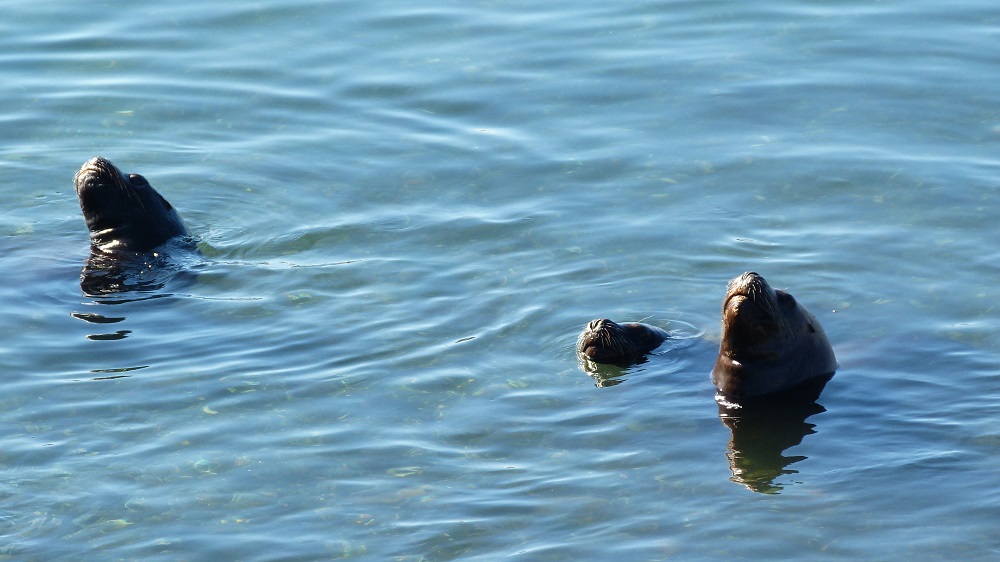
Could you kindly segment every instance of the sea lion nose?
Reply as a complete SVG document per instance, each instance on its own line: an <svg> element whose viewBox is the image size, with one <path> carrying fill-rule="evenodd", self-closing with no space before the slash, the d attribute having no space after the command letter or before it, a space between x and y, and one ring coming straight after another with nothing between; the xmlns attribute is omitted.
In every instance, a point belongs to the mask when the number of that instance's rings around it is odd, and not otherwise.
<svg viewBox="0 0 1000 562"><path fill-rule="evenodd" d="M596 319L591 322L589 327L592 331L596 331L601 330L605 328L607 324L611 322L609 319Z"/></svg>
<svg viewBox="0 0 1000 562"><path fill-rule="evenodd" d="M118 173L117 168L106 158L99 156L94 156L83 164L74 177L75 183L79 178L91 175L105 175L113 172Z"/></svg>
<svg viewBox="0 0 1000 562"><path fill-rule="evenodd" d="M84 163L83 168L100 169L109 169L114 167L112 163L107 159L101 156L95 156Z"/></svg>

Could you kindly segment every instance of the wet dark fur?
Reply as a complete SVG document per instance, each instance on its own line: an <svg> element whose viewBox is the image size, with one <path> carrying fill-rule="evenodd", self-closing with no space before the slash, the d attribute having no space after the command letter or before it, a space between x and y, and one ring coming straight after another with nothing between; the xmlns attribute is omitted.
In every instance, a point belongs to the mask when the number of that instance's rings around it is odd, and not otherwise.
<svg viewBox="0 0 1000 562"><path fill-rule="evenodd" d="M180 216L170 203L155 190L142 175L123 173L106 158L94 157L85 163L75 175L74 182L82 213L90 232L91 254L82 273L81 286L86 294L101 294L134 289L156 288L160 284L155 272L163 268L164 252L155 252L162 247L193 249L194 245Z"/></svg>
<svg viewBox="0 0 1000 562"><path fill-rule="evenodd" d="M598 319L589 322L577 340L577 349L580 354L593 362L625 366L641 360L645 355L659 346L669 336L663 329L640 323L623 323L619 324L607 319Z"/></svg>
<svg viewBox="0 0 1000 562"><path fill-rule="evenodd" d="M719 354L712 375L712 381L721 392L732 398L739 399L766 395L785 391L818 377L829 377L837 369L837 362L830 344L819 321L791 295L783 291L772 289L763 277L753 272L748 272L730 281L723 305L723 331Z"/></svg>
<svg viewBox="0 0 1000 562"><path fill-rule="evenodd" d="M188 235L188 231L173 206L154 189L144 177L138 174L124 174L107 159L100 157L94 157L83 165L73 179L83 215L89 228L93 249L104 254L118 254L148 252L165 243L172 238Z"/></svg>

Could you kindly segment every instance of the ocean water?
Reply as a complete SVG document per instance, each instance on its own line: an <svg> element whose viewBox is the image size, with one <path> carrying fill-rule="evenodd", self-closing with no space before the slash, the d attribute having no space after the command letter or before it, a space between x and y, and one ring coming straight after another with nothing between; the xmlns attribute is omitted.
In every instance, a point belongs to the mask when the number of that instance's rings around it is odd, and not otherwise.
<svg viewBox="0 0 1000 562"><path fill-rule="evenodd" d="M997 320L1000 224L1000 13L992 2L689 2L276 2L6 2L0 26L0 302L0 365L5 391L0 399L0 560L699 560L704 559L997 560L1000 556L1000 325ZM741 433L720 420L709 375L718 347L721 302L729 279L752 269L793 294L819 317L841 362L815 407ZM146 177L179 210L200 245L152 290L93 297L80 291L80 272L90 247L71 181L82 162L97 154ZM585 322L599 317L650 322L678 335L638 366L585 371L573 347Z"/></svg>

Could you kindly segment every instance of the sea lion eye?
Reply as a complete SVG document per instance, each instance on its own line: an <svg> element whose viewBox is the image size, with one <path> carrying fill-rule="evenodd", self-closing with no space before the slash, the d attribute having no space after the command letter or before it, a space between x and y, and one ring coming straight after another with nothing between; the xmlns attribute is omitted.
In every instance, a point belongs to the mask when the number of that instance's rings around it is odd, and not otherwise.
<svg viewBox="0 0 1000 562"><path fill-rule="evenodd" d="M141 175L137 174L129 174L129 179L135 184L148 186L149 184L147 180Z"/></svg>

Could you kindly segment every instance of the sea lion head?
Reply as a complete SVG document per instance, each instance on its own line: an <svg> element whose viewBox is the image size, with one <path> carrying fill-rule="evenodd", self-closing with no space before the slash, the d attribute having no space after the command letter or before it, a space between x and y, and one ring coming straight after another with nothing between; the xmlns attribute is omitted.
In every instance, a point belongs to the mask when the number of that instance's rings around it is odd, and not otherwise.
<svg viewBox="0 0 1000 562"><path fill-rule="evenodd" d="M580 354L593 362L620 365L629 365L642 359L645 354L659 346L667 336L666 332L658 328L640 323L617 323L607 319L597 319L588 323L578 339L577 349Z"/></svg>
<svg viewBox="0 0 1000 562"><path fill-rule="evenodd" d="M75 175L74 180L77 196L90 233L92 248L106 254L125 252L147 252L163 244L172 237L186 235L187 231L173 206L155 190L142 175L123 173L107 159L98 156L87 161Z"/></svg>
<svg viewBox="0 0 1000 562"><path fill-rule="evenodd" d="M722 338L719 355L711 379L723 393L735 398L765 395L789 389L812 378L832 374L838 366L831 347L819 321L788 292L773 289L762 276L754 272L748 272L730 281L722 308Z"/></svg>

